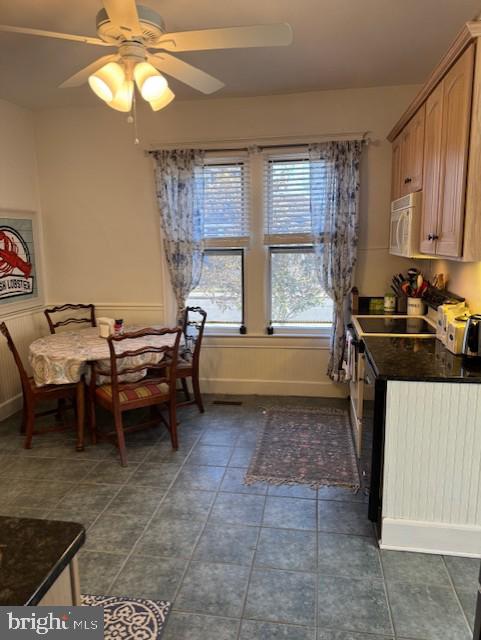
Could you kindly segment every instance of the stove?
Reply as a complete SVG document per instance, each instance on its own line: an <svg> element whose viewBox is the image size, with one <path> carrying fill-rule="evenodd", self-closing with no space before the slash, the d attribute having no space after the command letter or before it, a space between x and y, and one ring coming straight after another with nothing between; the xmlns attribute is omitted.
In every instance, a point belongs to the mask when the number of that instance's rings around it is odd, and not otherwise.
<svg viewBox="0 0 481 640"><path fill-rule="evenodd" d="M436 327L434 323L425 316L416 316L382 315L378 316L370 315L357 315L352 318L353 325L359 337L364 335L379 336L405 337L407 336L419 338L431 338L436 336Z"/></svg>

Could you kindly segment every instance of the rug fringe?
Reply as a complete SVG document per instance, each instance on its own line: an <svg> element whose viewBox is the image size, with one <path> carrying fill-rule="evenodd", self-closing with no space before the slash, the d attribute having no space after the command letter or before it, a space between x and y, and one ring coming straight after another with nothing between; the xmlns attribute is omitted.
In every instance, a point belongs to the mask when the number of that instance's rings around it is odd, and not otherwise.
<svg viewBox="0 0 481 640"><path fill-rule="evenodd" d="M280 479L275 477L264 475L256 475L246 474L243 483L246 485L251 485L260 482L265 482L274 486L280 486L284 485L291 486L308 486L313 489L335 487L351 489L355 496L361 489L360 485L354 485L347 483L334 483L326 481L305 482L299 479Z"/></svg>

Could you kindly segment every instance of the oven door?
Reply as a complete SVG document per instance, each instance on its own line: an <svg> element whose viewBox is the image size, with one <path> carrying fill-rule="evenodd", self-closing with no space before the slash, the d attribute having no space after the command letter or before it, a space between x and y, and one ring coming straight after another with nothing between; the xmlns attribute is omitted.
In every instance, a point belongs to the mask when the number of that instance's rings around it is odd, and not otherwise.
<svg viewBox="0 0 481 640"><path fill-rule="evenodd" d="M364 344L358 340L352 325L347 327L347 332L351 334L350 347L354 352L349 356L353 359L354 365L354 371L349 383L350 409L350 415L353 434L357 456L359 458L361 450L362 418L363 387L364 367Z"/></svg>
<svg viewBox="0 0 481 640"><path fill-rule="evenodd" d="M362 425L360 437L361 442L359 459L362 488L368 492L371 485L371 473L373 442L374 420L375 383L376 377L368 358L363 352L361 355L363 361L362 368L363 372L362 387Z"/></svg>

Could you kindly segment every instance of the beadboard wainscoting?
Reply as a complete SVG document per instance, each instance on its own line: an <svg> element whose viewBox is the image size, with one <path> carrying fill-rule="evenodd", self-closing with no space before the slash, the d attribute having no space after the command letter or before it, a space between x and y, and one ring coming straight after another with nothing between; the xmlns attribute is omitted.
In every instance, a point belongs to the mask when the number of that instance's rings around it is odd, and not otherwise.
<svg viewBox="0 0 481 640"><path fill-rule="evenodd" d="M479 471L481 456L481 385L465 383L440 383L397 381L389 381L387 390L383 504L382 548L424 551L428 553L481 556L481 475Z"/></svg>
<svg viewBox="0 0 481 640"><path fill-rule="evenodd" d="M13 314L3 314L0 309L0 322L5 320L25 365L28 370L28 346L32 341L48 332L48 328L43 312L43 307L36 307ZM0 421L19 410L22 405L22 396L20 380L15 362L4 338L0 334Z"/></svg>
<svg viewBox="0 0 481 640"><path fill-rule="evenodd" d="M229 338L207 337L204 343L201 361L201 382L203 391L210 393L273 395L345 397L347 393L346 386L332 383L326 374L329 355L329 341L324 338L303 338L267 336L240 336Z"/></svg>

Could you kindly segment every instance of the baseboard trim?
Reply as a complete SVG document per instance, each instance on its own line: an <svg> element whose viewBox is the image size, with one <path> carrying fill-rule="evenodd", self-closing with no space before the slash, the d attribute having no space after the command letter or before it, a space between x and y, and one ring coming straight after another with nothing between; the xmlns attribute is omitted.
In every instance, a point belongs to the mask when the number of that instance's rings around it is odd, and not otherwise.
<svg viewBox="0 0 481 640"><path fill-rule="evenodd" d="M0 404L0 421L6 419L17 412L22 408L23 404L22 393L21 393L5 401Z"/></svg>
<svg viewBox="0 0 481 640"><path fill-rule="evenodd" d="M380 543L380 549L434 554L481 558L481 526L457 525L445 523L436 523L388 518L383 518L382 525L382 539Z"/></svg>
<svg viewBox="0 0 481 640"><path fill-rule="evenodd" d="M347 390L345 386L328 381L324 382L312 381L296 381L274 380L252 379L228 379L224 378L220 379L213 378L201 379L201 388L204 393L239 395L269 395L292 396L327 397L334 397L338 398L347 397Z"/></svg>

